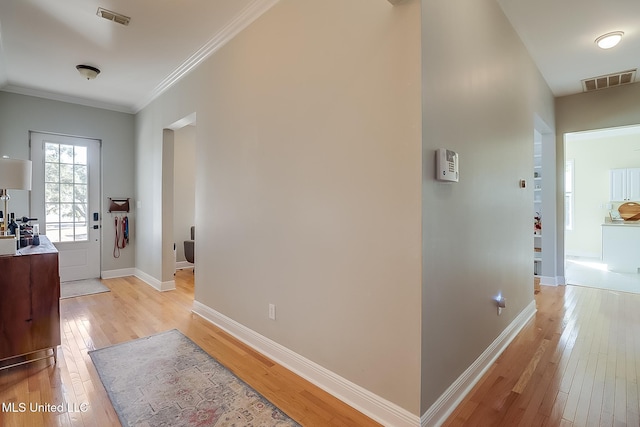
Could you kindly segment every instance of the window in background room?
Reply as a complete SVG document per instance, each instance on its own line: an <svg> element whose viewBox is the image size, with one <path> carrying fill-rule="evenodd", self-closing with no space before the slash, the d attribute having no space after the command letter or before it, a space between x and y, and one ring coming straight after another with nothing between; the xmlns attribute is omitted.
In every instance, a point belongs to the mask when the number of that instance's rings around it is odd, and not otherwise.
<svg viewBox="0 0 640 427"><path fill-rule="evenodd" d="M566 161L565 168L565 227L568 231L573 229L574 215L574 160L572 159Z"/></svg>

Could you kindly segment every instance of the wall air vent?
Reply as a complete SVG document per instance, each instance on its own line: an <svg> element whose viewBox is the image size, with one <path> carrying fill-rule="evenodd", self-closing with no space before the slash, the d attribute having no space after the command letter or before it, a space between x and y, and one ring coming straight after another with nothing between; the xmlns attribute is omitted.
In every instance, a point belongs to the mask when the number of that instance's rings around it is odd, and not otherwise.
<svg viewBox="0 0 640 427"><path fill-rule="evenodd" d="M129 25L131 18L115 12L107 10L103 8L99 7L96 14L100 17L114 22L125 26Z"/></svg>
<svg viewBox="0 0 640 427"><path fill-rule="evenodd" d="M582 81L583 92L588 92L617 86L632 83L635 81L636 73L637 69L601 76L590 78L583 80Z"/></svg>

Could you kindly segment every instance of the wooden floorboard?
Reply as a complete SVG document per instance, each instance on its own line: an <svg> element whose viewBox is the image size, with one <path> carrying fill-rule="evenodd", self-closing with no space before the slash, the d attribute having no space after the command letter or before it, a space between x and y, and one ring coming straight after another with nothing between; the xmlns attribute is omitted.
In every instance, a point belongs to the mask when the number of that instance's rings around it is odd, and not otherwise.
<svg viewBox="0 0 640 427"><path fill-rule="evenodd" d="M537 313L519 334L449 417L443 426L640 426L640 391L638 377L640 373L640 295L575 286L543 287L536 295Z"/></svg>
<svg viewBox="0 0 640 427"><path fill-rule="evenodd" d="M158 292L134 277L102 280L111 292L61 300L61 322L62 344L58 349L58 362L54 366L50 360L40 361L14 368L0 370L0 403L27 404L27 412L0 412L0 427L10 426L25 427L58 426L71 427L120 426L117 416L89 356L88 351L173 329L179 330L260 393L304 426L379 426L379 424L310 383L275 363L191 312L194 292L194 276L191 270L181 270L176 273L176 291ZM78 410L59 413L29 411L29 404L65 405Z"/></svg>

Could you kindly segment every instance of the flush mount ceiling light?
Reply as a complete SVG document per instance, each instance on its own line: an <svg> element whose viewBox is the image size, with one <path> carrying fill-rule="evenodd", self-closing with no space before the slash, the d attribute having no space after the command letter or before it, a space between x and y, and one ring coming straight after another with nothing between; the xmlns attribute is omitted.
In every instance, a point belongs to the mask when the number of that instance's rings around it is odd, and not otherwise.
<svg viewBox="0 0 640 427"><path fill-rule="evenodd" d="M97 76L101 71L97 68L87 65L86 65L81 64L76 66L76 68L80 74L88 80L95 79Z"/></svg>
<svg viewBox="0 0 640 427"><path fill-rule="evenodd" d="M603 49L609 49L617 45L621 40L625 32L619 31L611 32L600 36L594 41L598 46Z"/></svg>

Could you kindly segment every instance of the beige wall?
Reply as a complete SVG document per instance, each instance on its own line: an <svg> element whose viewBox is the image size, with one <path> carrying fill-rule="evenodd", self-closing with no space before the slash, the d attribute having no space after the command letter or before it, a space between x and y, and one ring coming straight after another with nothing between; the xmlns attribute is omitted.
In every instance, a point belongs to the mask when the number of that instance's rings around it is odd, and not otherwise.
<svg viewBox="0 0 640 427"><path fill-rule="evenodd" d="M609 213L609 169L624 168L640 168L640 134L624 135L605 135L601 132L587 132L568 135L565 144L565 160L574 160L574 219L573 230L565 230L565 251L567 255L590 256L601 257L602 242L601 225L604 219ZM616 208L621 203L614 203L612 207Z"/></svg>
<svg viewBox="0 0 640 427"><path fill-rule="evenodd" d="M424 163L422 193L423 278L422 309L422 383L421 412L426 411L438 398L483 352L533 299L532 221L533 203L533 184L522 190L517 185L522 177L532 184L534 123L536 114L553 130L553 97L519 39L494 0L456 1L422 0L423 110L423 155ZM442 183L435 180L434 150L441 147L458 151L460 156L460 183ZM507 309L498 318L494 298L500 293L507 298Z"/></svg>
<svg viewBox="0 0 640 427"><path fill-rule="evenodd" d="M636 83L609 89L561 97L555 100L556 117L557 151L557 174L558 178L557 187L558 214L557 219L558 231L558 265L564 265L563 259L565 252L565 235L560 231L564 229L564 175L565 153L564 135L567 133L601 129L640 124L640 84Z"/></svg>
<svg viewBox="0 0 640 427"><path fill-rule="evenodd" d="M420 1L411 0L395 7L385 0L338 0L314 1L282 0L181 82L137 115L136 144L139 156L137 175L142 214L147 218L137 250L138 268L162 281L162 218L158 218L163 198L161 184L162 128L195 111L198 117L196 194L197 256L196 300L418 416L419 412L420 378L420 182L421 170ZM277 305L277 321L267 320L268 303Z"/></svg>
<svg viewBox="0 0 640 427"><path fill-rule="evenodd" d="M322 2L283 0L138 116L137 149L149 161L139 162L138 191L146 196L141 205L151 212L161 208L162 128L195 111L198 117L196 194L197 262L196 300L418 416L424 412L533 300L532 269L532 234L533 188L517 188L521 177L532 182L534 120L537 115L553 130L553 97L521 43L494 0L469 2L409 1L394 7L382 0L329 0ZM140 269L161 276L161 252L153 245L162 245L162 220L151 216L138 253ZM434 180L433 152L440 146L460 151L461 183L445 185ZM508 299L508 309L498 318L493 299L500 292ZM276 304L278 320L267 320L267 304Z"/></svg>

